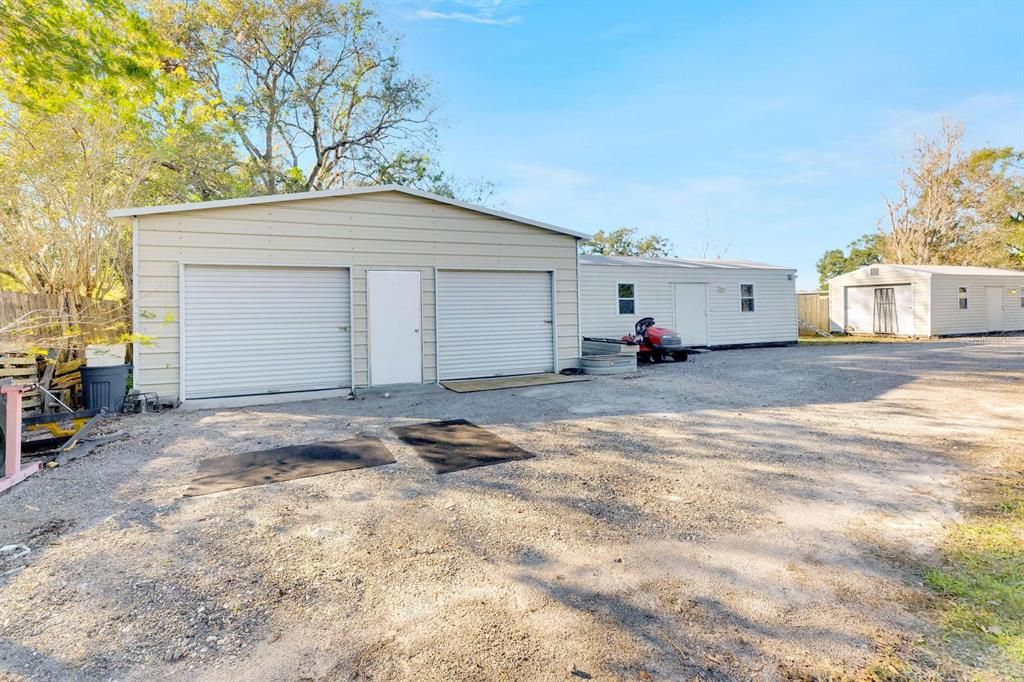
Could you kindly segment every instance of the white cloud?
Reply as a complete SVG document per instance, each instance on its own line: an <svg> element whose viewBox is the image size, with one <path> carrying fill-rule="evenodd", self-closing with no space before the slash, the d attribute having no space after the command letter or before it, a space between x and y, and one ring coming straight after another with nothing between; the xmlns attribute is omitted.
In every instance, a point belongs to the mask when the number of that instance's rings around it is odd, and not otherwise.
<svg viewBox="0 0 1024 682"><path fill-rule="evenodd" d="M499 0L456 0L455 2L439 3L432 2L410 14L407 18L415 20L433 20L452 21L483 25L507 26L522 23L522 16L508 13L523 3L517 1Z"/></svg>

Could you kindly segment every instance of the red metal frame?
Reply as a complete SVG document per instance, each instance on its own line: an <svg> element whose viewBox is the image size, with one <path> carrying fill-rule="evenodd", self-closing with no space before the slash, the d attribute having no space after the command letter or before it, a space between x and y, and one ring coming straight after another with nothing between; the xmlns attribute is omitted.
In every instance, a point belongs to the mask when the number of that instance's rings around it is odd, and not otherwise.
<svg viewBox="0 0 1024 682"><path fill-rule="evenodd" d="M22 428L22 393L32 389L32 385L7 385L0 388L0 392L5 398L6 407L5 424L5 453L4 476L0 480L0 493L12 487L40 470L41 462L35 462L23 467L21 462Z"/></svg>

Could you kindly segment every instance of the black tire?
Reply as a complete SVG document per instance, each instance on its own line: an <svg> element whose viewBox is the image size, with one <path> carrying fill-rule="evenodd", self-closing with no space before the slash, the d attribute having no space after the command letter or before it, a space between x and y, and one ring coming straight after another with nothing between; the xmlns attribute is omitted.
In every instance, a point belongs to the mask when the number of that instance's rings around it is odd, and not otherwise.
<svg viewBox="0 0 1024 682"><path fill-rule="evenodd" d="M677 362L686 362L688 359L688 354L686 351L682 351L673 354L673 359Z"/></svg>

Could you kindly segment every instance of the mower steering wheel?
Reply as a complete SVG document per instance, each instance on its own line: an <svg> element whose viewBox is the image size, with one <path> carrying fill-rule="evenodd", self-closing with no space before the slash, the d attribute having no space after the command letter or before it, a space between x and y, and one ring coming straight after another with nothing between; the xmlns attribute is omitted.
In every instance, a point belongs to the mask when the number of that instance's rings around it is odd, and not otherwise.
<svg viewBox="0 0 1024 682"><path fill-rule="evenodd" d="M637 321L635 325L635 332L637 336L643 336L647 329L651 327L655 324L655 319L652 317L645 317Z"/></svg>

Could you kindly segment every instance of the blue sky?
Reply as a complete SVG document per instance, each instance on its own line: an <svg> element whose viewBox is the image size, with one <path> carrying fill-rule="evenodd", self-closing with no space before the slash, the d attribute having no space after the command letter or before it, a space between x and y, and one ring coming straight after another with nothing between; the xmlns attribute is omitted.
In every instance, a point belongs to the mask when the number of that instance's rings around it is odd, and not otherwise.
<svg viewBox="0 0 1024 682"><path fill-rule="evenodd" d="M678 256L700 256L703 242L710 242L709 256L752 259L799 268L799 288L816 288L815 262L822 252L874 230L883 213L883 195L892 191L916 132L935 134L944 114L966 122L968 145L1024 146L1024 0L997 2L733 2L729 3L471 0L391 0L377 6L388 29L401 35L406 69L432 78L440 108L442 165L457 175L497 181L500 208L585 232L628 226L668 236Z"/></svg>

